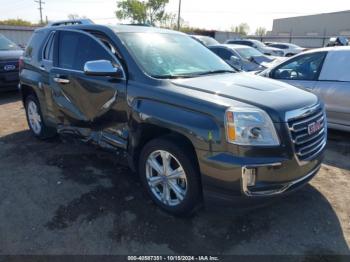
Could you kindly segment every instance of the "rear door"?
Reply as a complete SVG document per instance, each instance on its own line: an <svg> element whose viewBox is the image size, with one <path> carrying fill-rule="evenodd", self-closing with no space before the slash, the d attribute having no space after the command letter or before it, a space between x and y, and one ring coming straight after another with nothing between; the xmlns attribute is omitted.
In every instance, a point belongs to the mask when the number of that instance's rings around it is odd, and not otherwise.
<svg viewBox="0 0 350 262"><path fill-rule="evenodd" d="M108 122L121 122L126 121L120 112L123 111L125 99L126 85L125 79L116 79L112 77L100 76L88 76L84 74L84 66L86 62L98 60L108 60L121 67L120 63L112 53L100 40L89 34L81 31L68 30L58 31L57 49L56 50L54 66L50 73L50 83L53 90L53 103L55 107L57 118L57 122L65 126L80 126L78 127L92 126L96 127L97 122L109 124L102 120L109 114L113 116L108 117Z"/></svg>
<svg viewBox="0 0 350 262"><path fill-rule="evenodd" d="M315 93L319 95L323 99L326 104L328 120L330 124L340 125L345 127L350 128L350 53L349 49L345 50L341 49L329 52L326 58L317 83L315 89Z"/></svg>
<svg viewBox="0 0 350 262"><path fill-rule="evenodd" d="M310 53L298 56L283 63L271 71L270 77L287 83L297 87L305 89L309 91L313 92L323 64L326 54L326 52L317 52L313 53Z"/></svg>

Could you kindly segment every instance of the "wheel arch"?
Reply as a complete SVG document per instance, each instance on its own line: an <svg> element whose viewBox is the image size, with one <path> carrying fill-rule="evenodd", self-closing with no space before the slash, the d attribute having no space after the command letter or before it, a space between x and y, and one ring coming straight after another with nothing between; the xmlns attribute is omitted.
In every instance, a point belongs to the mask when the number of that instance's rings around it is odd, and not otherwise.
<svg viewBox="0 0 350 262"><path fill-rule="evenodd" d="M162 138L167 139L173 141L177 144L180 144L186 148L189 152L195 162L198 169L199 170L198 160L195 148L191 140L185 135L177 131L164 127L153 124L147 123L142 123L137 126L137 132L132 135L130 140L128 149L130 158L130 165L135 172L137 169L139 158L142 150L147 143L153 140L158 138Z"/></svg>
<svg viewBox="0 0 350 262"><path fill-rule="evenodd" d="M39 100L39 104L40 102L39 98L34 88L29 85L21 84L21 88L22 100L24 104L26 99L29 95L33 95Z"/></svg>

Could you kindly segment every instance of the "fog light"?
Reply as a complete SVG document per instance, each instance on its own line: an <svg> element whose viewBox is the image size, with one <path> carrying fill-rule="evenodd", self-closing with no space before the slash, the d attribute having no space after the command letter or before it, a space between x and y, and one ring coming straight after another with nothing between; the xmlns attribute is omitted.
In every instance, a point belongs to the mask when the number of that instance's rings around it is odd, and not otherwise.
<svg viewBox="0 0 350 262"><path fill-rule="evenodd" d="M244 167L242 171L243 173L243 177L247 186L255 186L256 182L256 178L257 170L254 168L248 168Z"/></svg>

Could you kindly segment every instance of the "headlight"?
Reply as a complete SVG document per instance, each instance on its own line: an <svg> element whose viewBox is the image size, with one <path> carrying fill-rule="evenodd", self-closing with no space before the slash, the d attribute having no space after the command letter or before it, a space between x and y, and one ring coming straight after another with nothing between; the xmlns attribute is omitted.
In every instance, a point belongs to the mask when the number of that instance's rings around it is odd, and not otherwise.
<svg viewBox="0 0 350 262"><path fill-rule="evenodd" d="M239 145L262 146L276 146L280 144L276 131L272 122L270 118L267 113L261 110L253 108L231 108L226 111L226 119L225 123L226 127L226 132L227 142Z"/></svg>

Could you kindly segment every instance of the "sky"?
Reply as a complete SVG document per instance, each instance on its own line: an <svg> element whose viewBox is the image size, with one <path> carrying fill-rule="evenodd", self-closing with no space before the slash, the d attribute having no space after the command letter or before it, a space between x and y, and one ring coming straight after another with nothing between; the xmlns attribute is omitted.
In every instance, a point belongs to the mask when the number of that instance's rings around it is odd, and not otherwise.
<svg viewBox="0 0 350 262"><path fill-rule="evenodd" d="M251 33L253 33L257 27L263 26L268 30L272 29L273 19L280 18L338 11L350 10L350 0L334 0L330 1L320 0L295 0L291 1L261 0L240 1L230 0L182 0L182 18L191 26L205 29L224 30L228 30L233 26L244 22L249 24ZM43 6L43 13L44 19L47 15L50 21L67 19L68 14L76 14L90 18L96 23L103 24L110 24L121 23L115 18L116 0L42 0L46 3ZM39 22L39 15L38 4L31 0L0 0L0 20L12 18L20 18L34 22ZM178 0L170 0L167 9L168 12L177 13L178 5Z"/></svg>

